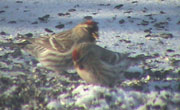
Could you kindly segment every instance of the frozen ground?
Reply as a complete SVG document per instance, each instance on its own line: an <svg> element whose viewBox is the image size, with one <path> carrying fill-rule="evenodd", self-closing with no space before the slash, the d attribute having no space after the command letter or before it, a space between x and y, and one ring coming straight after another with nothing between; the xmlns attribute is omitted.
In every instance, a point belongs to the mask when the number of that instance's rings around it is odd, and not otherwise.
<svg viewBox="0 0 180 110"><path fill-rule="evenodd" d="M75 110L158 110L180 110L180 25L180 0L95 0L0 0L0 83L0 109L4 110L29 110L33 109L38 110L44 109ZM66 75L58 80L54 79L52 72L37 67L37 62L31 57L22 54L16 47L12 47L12 42L16 42L18 34L26 34L29 36L38 37L42 35L50 34L60 32L71 28L82 21L85 16L92 16L99 24L100 32L100 38L98 42L98 45L114 51L123 52L129 52L133 56L143 55L151 57L145 61L147 64L143 66L148 70L140 78L131 80L131 77L123 84L119 84L112 88L98 86L87 84L79 78L76 74ZM137 76L134 72L131 76Z"/></svg>

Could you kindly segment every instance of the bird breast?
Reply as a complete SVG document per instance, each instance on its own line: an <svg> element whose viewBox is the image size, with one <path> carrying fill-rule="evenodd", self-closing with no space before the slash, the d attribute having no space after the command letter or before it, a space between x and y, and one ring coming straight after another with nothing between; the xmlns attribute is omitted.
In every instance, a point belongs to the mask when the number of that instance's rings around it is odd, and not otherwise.
<svg viewBox="0 0 180 110"><path fill-rule="evenodd" d="M96 84L97 83L97 79L95 75L93 73L83 69L81 69L78 67L76 67L77 72L81 78L85 80L86 82Z"/></svg>

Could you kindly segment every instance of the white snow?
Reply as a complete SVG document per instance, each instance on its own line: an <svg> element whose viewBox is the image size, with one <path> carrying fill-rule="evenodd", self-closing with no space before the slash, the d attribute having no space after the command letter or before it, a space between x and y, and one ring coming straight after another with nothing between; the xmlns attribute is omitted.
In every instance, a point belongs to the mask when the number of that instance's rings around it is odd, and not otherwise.
<svg viewBox="0 0 180 110"><path fill-rule="evenodd" d="M171 59L179 59L179 56L174 55L180 55L180 0L108 0L0 0L0 32L6 32L8 35L0 35L0 40L2 41L9 38L14 39L16 38L18 33L22 34L31 33L37 37L37 35L44 34L42 35L50 34L45 31L44 28L52 29L55 33L63 31L71 28L82 21L85 16L92 16L99 24L100 31L99 29L100 38L97 44L108 49L119 52L129 52L133 55L149 55L160 54L156 57L151 59L146 60L149 66L153 66L152 71L163 70L172 70L175 72L179 71L179 66L175 67L171 65ZM109 94L112 96L114 104L125 110L145 110L147 105L155 104L163 106L162 103L166 105L169 102L164 102L160 96L165 91L161 91L158 95L158 91L154 89L156 85L163 87L168 85L169 86L174 87L174 84L170 82L153 82L149 84L149 89L152 89L150 95L136 91L127 91L120 88L115 88L116 92L111 92L110 89L98 86L88 85L81 85L73 90L74 97L71 99L67 99L69 103L77 105L85 106L89 107L89 110L94 109L100 110L105 109L111 109L107 102L98 97L98 93L105 94ZM144 31L148 29L154 34L167 33L171 33L174 37L166 39L161 37L152 37L148 38L144 37L150 33ZM41 22L38 18L48 14L50 16L46 22ZM48 104L48 108L52 108L55 106L60 106L55 102L53 101ZM168 92L172 98L178 103L178 99L173 97L172 93L173 93L179 97L179 93L174 92ZM166 22L163 24L164 28L159 28L154 25L161 22ZM65 24L65 28L59 29L54 27L59 24ZM67 16L59 16L58 13L67 13L67 12L71 14ZM170 110L177 108L173 105L170 105L166 108ZM124 5L119 9L115 9L114 7L120 4ZM98 106L89 106L94 100ZM148 21L148 25L142 25L143 20ZM171 49L175 52L167 52L166 49ZM72 12L67 11L70 9L76 9ZM124 23L120 24L119 21L123 19ZM31 24L36 21L39 24ZM2 52L9 51L7 50L0 50ZM22 3L17 3L17 1L22 1ZM14 21L17 23L8 23ZM94 99L99 100L95 101Z"/></svg>

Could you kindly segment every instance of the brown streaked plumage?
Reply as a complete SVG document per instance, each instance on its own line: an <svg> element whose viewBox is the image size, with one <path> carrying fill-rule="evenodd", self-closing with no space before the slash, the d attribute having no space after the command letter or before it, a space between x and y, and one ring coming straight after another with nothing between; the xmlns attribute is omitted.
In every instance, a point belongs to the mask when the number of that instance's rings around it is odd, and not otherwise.
<svg viewBox="0 0 180 110"><path fill-rule="evenodd" d="M50 36L46 36L38 38L29 38L25 39L27 43L26 44L23 48L25 51L36 57L39 62L45 67L48 69L56 71L64 71L68 69L73 67L72 56L72 52L75 46L80 43L82 42L86 42L95 43L95 41L98 37L98 27L96 22L92 20L88 20L80 24L69 30L55 34Z"/></svg>
<svg viewBox="0 0 180 110"><path fill-rule="evenodd" d="M72 55L74 66L75 64L75 68L80 77L86 81L86 82L96 84L111 85L115 84L115 82L119 81L121 82L125 80L124 74L127 69L131 66L135 65L140 61L138 61L135 59L129 57L129 54L123 53L114 52L106 49L94 44L88 43L82 43L78 45L77 45L73 51Z"/></svg>

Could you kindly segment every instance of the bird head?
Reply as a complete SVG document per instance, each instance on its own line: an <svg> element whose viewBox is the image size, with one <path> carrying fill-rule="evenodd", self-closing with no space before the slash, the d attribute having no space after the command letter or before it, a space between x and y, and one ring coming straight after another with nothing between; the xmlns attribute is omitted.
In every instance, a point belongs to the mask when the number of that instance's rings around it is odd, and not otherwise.
<svg viewBox="0 0 180 110"><path fill-rule="evenodd" d="M98 23L92 20L86 20L85 22L81 23L78 25L77 25L75 29L77 30L74 30L78 33L83 36L87 35L92 38L89 38L93 40L91 41L97 40L99 37L99 32L98 34L99 29L97 23L98 25Z"/></svg>
<svg viewBox="0 0 180 110"><path fill-rule="evenodd" d="M98 23L94 21L90 20L88 20L83 24L87 25L87 28L95 39L98 39L99 37L98 31L99 29L97 25Z"/></svg>

